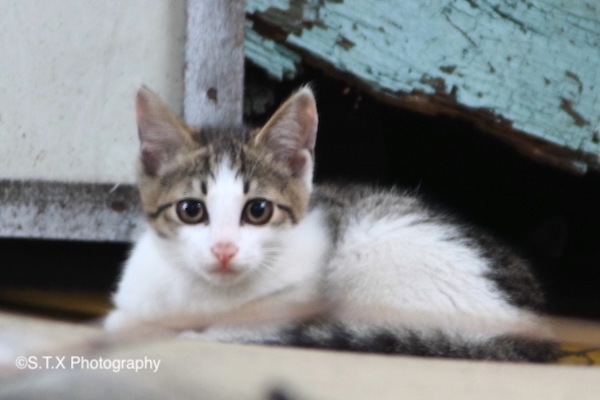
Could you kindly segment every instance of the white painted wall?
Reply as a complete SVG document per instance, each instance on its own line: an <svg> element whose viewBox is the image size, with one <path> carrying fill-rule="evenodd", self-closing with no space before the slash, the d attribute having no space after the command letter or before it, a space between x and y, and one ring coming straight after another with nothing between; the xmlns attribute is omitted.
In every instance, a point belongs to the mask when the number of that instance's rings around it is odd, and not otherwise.
<svg viewBox="0 0 600 400"><path fill-rule="evenodd" d="M134 163L137 152L137 138L133 102L136 90L143 82L157 91L175 111L181 114L183 97L183 73L185 29L185 0L0 0L0 179L33 179L46 181L132 183L134 179Z"/></svg>

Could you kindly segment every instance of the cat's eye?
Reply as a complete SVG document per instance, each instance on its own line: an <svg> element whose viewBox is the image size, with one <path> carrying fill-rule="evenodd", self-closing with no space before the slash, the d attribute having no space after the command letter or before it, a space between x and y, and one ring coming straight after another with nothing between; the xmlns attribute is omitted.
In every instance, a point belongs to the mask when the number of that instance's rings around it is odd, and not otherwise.
<svg viewBox="0 0 600 400"><path fill-rule="evenodd" d="M242 217L242 221L248 223L255 225L263 225L267 223L271 218L273 214L273 203L265 199L257 198L248 201L245 206L243 212Z"/></svg>
<svg viewBox="0 0 600 400"><path fill-rule="evenodd" d="M183 223L190 224L196 224L201 223L206 221L208 216L204 205L202 201L194 199L184 199L176 203L176 212L178 217Z"/></svg>

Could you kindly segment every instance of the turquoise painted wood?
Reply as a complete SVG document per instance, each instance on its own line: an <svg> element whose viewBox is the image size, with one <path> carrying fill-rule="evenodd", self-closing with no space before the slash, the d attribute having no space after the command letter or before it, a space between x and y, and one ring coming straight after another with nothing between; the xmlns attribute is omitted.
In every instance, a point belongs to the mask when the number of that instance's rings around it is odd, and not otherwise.
<svg viewBox="0 0 600 400"><path fill-rule="evenodd" d="M470 118L534 157L580 172L589 168L600 169L600 3L594 0L433 0L427 2L402 0L247 0L247 38L246 57L278 79L295 76L297 64L304 61L319 66L391 103L431 113L440 112Z"/></svg>

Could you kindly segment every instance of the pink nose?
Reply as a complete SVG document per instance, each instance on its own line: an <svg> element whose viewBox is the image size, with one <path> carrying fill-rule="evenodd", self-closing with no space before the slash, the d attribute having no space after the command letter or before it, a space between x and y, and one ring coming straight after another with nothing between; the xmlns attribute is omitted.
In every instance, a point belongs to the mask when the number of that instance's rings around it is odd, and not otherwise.
<svg viewBox="0 0 600 400"><path fill-rule="evenodd" d="M237 254L238 250L237 246L230 242L219 242L214 245L211 249L214 256L218 259L222 266L227 266L228 262Z"/></svg>

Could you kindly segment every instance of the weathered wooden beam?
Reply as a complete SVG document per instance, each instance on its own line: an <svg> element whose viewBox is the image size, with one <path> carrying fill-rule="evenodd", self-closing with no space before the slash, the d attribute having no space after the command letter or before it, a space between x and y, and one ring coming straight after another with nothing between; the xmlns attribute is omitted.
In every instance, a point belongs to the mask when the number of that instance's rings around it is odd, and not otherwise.
<svg viewBox="0 0 600 400"><path fill-rule="evenodd" d="M137 233L140 222L140 211L137 189L132 185L118 185L94 183L75 183L42 181L0 180L0 237L38 238L127 242L132 240Z"/></svg>
<svg viewBox="0 0 600 400"><path fill-rule="evenodd" d="M244 46L244 32L245 0L188 0L187 15L187 39L185 51L184 120L191 125L233 124L241 122L243 113Z"/></svg>
<svg viewBox="0 0 600 400"><path fill-rule="evenodd" d="M247 0L248 27L246 57L278 79L293 76L300 59L360 87L386 102L430 114L444 113L472 120L486 130L513 144L521 151L537 159L577 172L600 168L600 4L583 0L437 0L427 2L391 0L363 1Z"/></svg>

